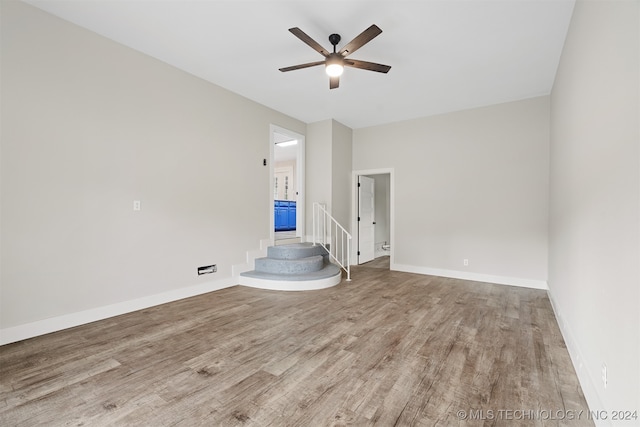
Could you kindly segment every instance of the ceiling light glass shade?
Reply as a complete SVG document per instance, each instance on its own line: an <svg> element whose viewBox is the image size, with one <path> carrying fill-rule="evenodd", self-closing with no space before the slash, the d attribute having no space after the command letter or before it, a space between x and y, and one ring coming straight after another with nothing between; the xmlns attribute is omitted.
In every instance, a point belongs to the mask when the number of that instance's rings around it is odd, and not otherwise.
<svg viewBox="0 0 640 427"><path fill-rule="evenodd" d="M336 63L326 64L326 73L328 76L335 77L342 75L344 68L341 64Z"/></svg>
<svg viewBox="0 0 640 427"><path fill-rule="evenodd" d="M331 77L337 77L343 74L344 66L344 59L339 53L333 53L329 55L326 61L326 65L325 70L327 75Z"/></svg>

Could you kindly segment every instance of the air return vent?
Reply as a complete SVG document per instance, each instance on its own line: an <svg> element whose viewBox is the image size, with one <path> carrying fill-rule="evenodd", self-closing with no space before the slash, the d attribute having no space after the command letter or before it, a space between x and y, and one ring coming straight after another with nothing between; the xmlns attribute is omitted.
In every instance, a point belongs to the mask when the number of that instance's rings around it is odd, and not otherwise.
<svg viewBox="0 0 640 427"><path fill-rule="evenodd" d="M198 275L201 275L213 273L217 272L217 267L215 264L213 265L198 267L197 271Z"/></svg>

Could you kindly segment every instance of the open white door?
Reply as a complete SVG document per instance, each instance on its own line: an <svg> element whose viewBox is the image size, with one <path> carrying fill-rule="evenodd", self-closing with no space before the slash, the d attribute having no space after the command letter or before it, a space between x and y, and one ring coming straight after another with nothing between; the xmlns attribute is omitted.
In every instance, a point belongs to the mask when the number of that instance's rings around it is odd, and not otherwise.
<svg viewBox="0 0 640 427"><path fill-rule="evenodd" d="M374 179L364 176L358 176L358 264L362 264L375 259L375 183Z"/></svg>

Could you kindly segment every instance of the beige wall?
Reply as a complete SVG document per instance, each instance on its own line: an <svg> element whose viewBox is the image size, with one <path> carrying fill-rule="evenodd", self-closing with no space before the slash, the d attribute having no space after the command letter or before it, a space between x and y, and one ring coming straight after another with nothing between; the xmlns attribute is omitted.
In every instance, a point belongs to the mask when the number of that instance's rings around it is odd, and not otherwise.
<svg viewBox="0 0 640 427"><path fill-rule="evenodd" d="M329 212L349 231L350 225L350 213L351 193L350 188L352 147L351 149L352 130L336 121L330 119L307 125L306 144L306 188L307 226L308 234L312 234L312 207L314 202L325 203Z"/></svg>
<svg viewBox="0 0 640 427"><path fill-rule="evenodd" d="M639 33L640 11L637 1L580 1L576 4L551 97L551 175L549 288L564 336L590 406L594 410L640 410L640 226L639 78ZM608 366L608 386L605 390L601 377L603 362ZM635 424L623 421L620 425Z"/></svg>
<svg viewBox="0 0 640 427"><path fill-rule="evenodd" d="M396 268L410 271L480 277L485 274L493 281L544 286L547 278L547 211L548 187L549 97L541 97L521 101L367 128L354 130L353 170L395 168L395 242L394 253ZM463 259L469 259L469 267L463 267Z"/></svg>
<svg viewBox="0 0 640 427"><path fill-rule="evenodd" d="M332 177L331 181L332 195L332 214L339 223L349 231L351 220L350 210L351 202L351 193L352 149L352 129L334 120L332 122L332 149L331 153L332 159Z"/></svg>
<svg viewBox="0 0 640 427"><path fill-rule="evenodd" d="M269 168L262 165L263 158L269 158L269 125L275 124L304 134L304 124L20 2L2 2L2 26L1 237L2 251L0 329L169 292L232 277L231 265L245 261L245 251L257 247L260 239L269 237ZM197 277L196 267L216 263L218 273ZM132 201L141 200L142 211L133 213Z"/></svg>
<svg viewBox="0 0 640 427"><path fill-rule="evenodd" d="M314 202L325 203L329 212L331 208L331 160L332 120L324 120L324 121L312 123L307 125L305 144L305 176L306 198L306 232L309 238L313 232L313 228L312 224L313 206Z"/></svg>

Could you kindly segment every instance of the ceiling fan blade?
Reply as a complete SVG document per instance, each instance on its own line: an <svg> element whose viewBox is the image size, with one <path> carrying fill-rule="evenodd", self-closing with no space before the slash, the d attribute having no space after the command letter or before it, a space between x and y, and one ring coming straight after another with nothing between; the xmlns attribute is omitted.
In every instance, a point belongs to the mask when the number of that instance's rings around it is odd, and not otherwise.
<svg viewBox="0 0 640 427"><path fill-rule="evenodd" d="M367 70L374 71L382 73L387 73L391 68L391 66L359 60L349 59L344 61L345 66Z"/></svg>
<svg viewBox="0 0 640 427"><path fill-rule="evenodd" d="M302 69L319 65L324 65L326 61L315 61L317 62L306 63L282 68L278 69L282 72L292 71L295 70Z"/></svg>
<svg viewBox="0 0 640 427"><path fill-rule="evenodd" d="M288 30L302 41L318 52L325 57L329 56L329 52L325 49L317 42L297 27L295 27Z"/></svg>
<svg viewBox="0 0 640 427"><path fill-rule="evenodd" d="M334 89L339 87L339 76L334 76L336 77L330 77L330 89Z"/></svg>
<svg viewBox="0 0 640 427"><path fill-rule="evenodd" d="M364 45L380 34L382 30L374 24L365 30L346 45L338 52L344 57L351 54Z"/></svg>

